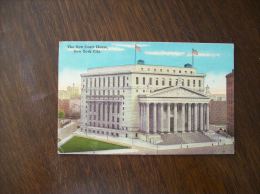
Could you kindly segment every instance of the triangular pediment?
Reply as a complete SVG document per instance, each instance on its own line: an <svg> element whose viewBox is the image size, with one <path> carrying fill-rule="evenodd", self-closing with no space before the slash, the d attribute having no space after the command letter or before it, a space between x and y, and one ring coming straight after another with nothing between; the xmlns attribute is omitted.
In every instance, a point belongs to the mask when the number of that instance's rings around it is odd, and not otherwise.
<svg viewBox="0 0 260 194"><path fill-rule="evenodd" d="M156 97L160 98L161 97L168 98L172 97L177 98L209 98L203 94L200 93L189 89L184 87L169 87L167 88L158 90L153 93L150 94L145 97L149 97L147 98L151 97L156 98Z"/></svg>

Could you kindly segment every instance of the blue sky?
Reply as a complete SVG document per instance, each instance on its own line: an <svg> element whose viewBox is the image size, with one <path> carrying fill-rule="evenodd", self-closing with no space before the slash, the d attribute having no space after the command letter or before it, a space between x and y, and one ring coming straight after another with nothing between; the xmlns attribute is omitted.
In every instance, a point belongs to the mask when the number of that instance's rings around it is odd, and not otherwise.
<svg viewBox="0 0 260 194"><path fill-rule="evenodd" d="M74 83L79 86L80 80L79 74L87 71L88 67L99 67L121 65L134 64L135 58L135 50L134 48L135 44L142 49L140 52L136 52L136 60L141 59L145 61L145 64L165 65L181 67L187 63L191 63L192 59L191 54L192 49L198 50L198 55L194 56L194 66L197 70L198 73L206 73L206 84L208 84L212 93L225 93L225 75L232 71L234 67L234 44L206 43L190 43L146 42L111 42L89 41L62 41L59 46L59 89L63 89Z"/></svg>

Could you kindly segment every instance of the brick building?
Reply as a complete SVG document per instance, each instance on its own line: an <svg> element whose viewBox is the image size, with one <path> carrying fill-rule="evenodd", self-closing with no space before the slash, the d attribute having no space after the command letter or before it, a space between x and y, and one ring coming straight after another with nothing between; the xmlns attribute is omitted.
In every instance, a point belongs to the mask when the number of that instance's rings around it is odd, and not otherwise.
<svg viewBox="0 0 260 194"><path fill-rule="evenodd" d="M210 110L210 115L209 120L210 124L215 125L226 125L227 121L227 102L225 101L217 101L211 100L209 104Z"/></svg>
<svg viewBox="0 0 260 194"><path fill-rule="evenodd" d="M233 136L234 134L234 69L232 72L227 75L226 76L226 85L227 103L227 130L229 134Z"/></svg>

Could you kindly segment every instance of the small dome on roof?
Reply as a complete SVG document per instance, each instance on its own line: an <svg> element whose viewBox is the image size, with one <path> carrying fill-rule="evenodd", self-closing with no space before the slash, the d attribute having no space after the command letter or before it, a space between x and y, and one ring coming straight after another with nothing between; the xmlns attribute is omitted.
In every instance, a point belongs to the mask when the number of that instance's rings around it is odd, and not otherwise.
<svg viewBox="0 0 260 194"><path fill-rule="evenodd" d="M192 65L188 63L183 66L186 68L192 68Z"/></svg>

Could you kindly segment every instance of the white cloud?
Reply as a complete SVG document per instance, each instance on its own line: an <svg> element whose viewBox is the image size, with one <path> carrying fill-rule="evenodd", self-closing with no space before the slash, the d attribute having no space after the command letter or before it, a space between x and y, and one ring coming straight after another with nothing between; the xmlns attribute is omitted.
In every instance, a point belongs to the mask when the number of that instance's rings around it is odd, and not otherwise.
<svg viewBox="0 0 260 194"><path fill-rule="evenodd" d="M119 47L134 48L135 48L135 45L137 45L139 47L147 47L151 45L148 44L126 44L114 43L111 45Z"/></svg>
<svg viewBox="0 0 260 194"><path fill-rule="evenodd" d="M161 50L163 51L146 51L144 52L146 55L150 55L165 56L184 56L185 54L185 52L173 51L165 51Z"/></svg>
<svg viewBox="0 0 260 194"><path fill-rule="evenodd" d="M202 52L198 52L198 55L194 55L195 57L199 56L200 57L218 57L221 55L218 53L210 53ZM191 53L187 53L186 56L190 57L193 55Z"/></svg>
<svg viewBox="0 0 260 194"><path fill-rule="evenodd" d="M116 47L108 47L106 48L96 48L93 50L105 51L116 52L120 52L126 50L124 48Z"/></svg>
<svg viewBox="0 0 260 194"><path fill-rule="evenodd" d="M191 57L192 55L192 54L188 52L174 51L168 51L163 50L159 51L145 51L144 53L147 55L165 56L182 56ZM198 52L198 55L193 55L196 57L218 57L221 55L218 53L212 53L202 52Z"/></svg>
<svg viewBox="0 0 260 194"><path fill-rule="evenodd" d="M205 81L205 86L209 85L210 91L212 94L225 94L226 92L226 76L225 78L226 74L224 73L220 74L212 73L214 72L210 72L206 74Z"/></svg>
<svg viewBox="0 0 260 194"><path fill-rule="evenodd" d="M80 86L81 84L81 79L80 74L83 73L83 72L79 70L69 69L65 69L59 73L58 78L59 79L58 86L59 90L63 90L67 88L67 86L72 86L73 82L75 85L76 86Z"/></svg>

